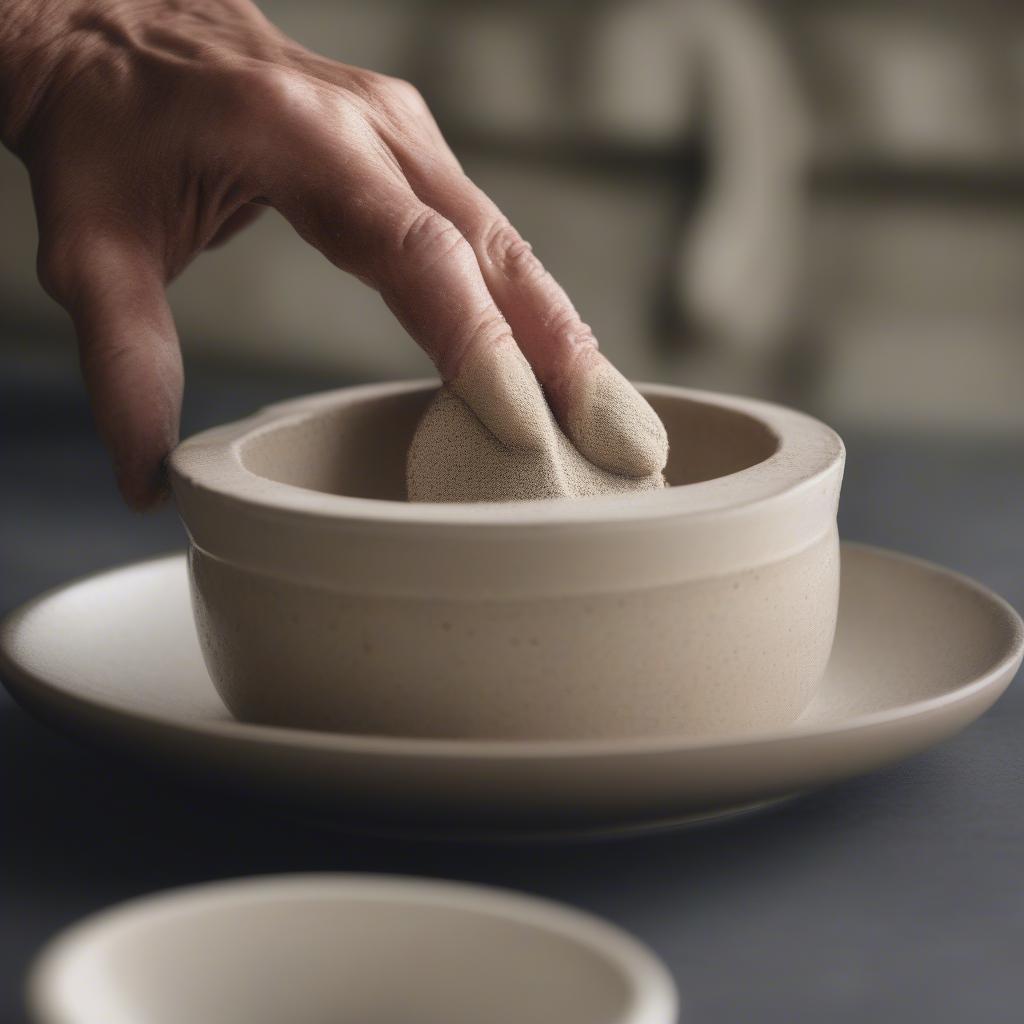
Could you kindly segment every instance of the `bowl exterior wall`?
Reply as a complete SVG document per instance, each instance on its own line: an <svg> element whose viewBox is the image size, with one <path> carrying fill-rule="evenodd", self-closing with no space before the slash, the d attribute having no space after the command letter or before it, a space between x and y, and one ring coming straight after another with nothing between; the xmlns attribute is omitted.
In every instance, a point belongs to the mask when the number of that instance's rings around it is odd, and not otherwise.
<svg viewBox="0 0 1024 1024"><path fill-rule="evenodd" d="M193 601L202 649L216 687L231 712L244 721L356 733L443 737L510 738L561 738L724 733L789 724L806 708L826 667L836 624L840 565L835 524L801 549L764 565L659 587L606 589L596 594L504 600L467 600L354 594L276 577L221 561L193 545L189 556Z"/></svg>

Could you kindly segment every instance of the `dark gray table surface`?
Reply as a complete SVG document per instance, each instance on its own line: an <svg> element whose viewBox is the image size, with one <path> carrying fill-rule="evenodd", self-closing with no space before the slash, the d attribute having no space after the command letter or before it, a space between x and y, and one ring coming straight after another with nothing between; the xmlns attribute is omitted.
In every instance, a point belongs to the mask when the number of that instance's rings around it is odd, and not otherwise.
<svg viewBox="0 0 1024 1024"><path fill-rule="evenodd" d="M669 835L594 845L452 846L351 838L175 786L80 747L39 725L0 692L0 790L4 871L0 883L0 1020L21 1021L21 984L30 957L47 938L78 917L126 898L203 880L276 872L341 870L406 873L480 881L556 898L601 914L641 937L671 966L683 996L686 1020L699 1022L1024 1021L1024 689L1018 684L982 720L952 740L891 769L808 796L770 813ZM67 365L0 355L0 612L76 575L182 546L182 534L171 509L140 517L120 507L76 381ZM842 535L911 552L969 573L1024 608L1024 453L1019 443L848 435L849 462L841 514ZM329 380L246 377L206 371L191 374L185 430L232 418L268 400L337 383Z"/></svg>

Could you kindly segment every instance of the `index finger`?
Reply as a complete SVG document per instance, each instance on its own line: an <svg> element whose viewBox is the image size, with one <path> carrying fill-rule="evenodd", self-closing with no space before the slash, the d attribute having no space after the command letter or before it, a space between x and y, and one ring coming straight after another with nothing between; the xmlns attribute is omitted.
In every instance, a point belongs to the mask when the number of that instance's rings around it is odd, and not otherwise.
<svg viewBox="0 0 1024 1024"><path fill-rule="evenodd" d="M550 424L523 414L517 397L525 389L539 391L539 386L517 347L509 325L485 283L473 249L454 224L415 195L400 172L379 155L359 148L342 151L324 137L296 175L294 161L271 181L267 197L305 238L340 268L352 273L376 289L414 340L428 353L443 378L454 386L492 433L509 446L542 448L547 446ZM461 367L474 366L472 382L458 377Z"/></svg>
<svg viewBox="0 0 1024 1024"><path fill-rule="evenodd" d="M659 417L636 389L601 355L591 329L582 320L569 297L490 198L464 175L455 161L442 158L429 172L415 158L409 162L410 181L417 193L447 215L470 242L490 292L509 323L515 339L536 373L558 418L577 448L593 463L617 474L640 477L661 471L667 462L668 439Z"/></svg>

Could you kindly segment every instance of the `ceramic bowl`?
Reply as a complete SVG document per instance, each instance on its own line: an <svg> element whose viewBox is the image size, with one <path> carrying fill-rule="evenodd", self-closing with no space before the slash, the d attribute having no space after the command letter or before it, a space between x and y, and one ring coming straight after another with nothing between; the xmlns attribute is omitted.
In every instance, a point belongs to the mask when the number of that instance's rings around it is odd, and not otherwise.
<svg viewBox="0 0 1024 1024"><path fill-rule="evenodd" d="M201 646L216 687L231 712L244 721L356 733L463 738L591 738L728 733L791 723L809 703L829 658L837 614L839 565L836 513L844 461L843 442L829 427L803 414L757 401L662 386L641 388L665 422L672 446L665 490L625 496L506 503L420 504L405 502L404 467L409 440L437 384L420 382L355 387L272 406L248 419L197 435L176 448L169 463L176 502L189 534L192 595Z"/></svg>
<svg viewBox="0 0 1024 1024"><path fill-rule="evenodd" d="M29 1006L37 1024L321 1024L325 1022L416 1022L420 1024L520 1024L530 1021L564 1024L672 1024L676 1019L675 987L662 964L632 938L598 919L545 901L475 886L384 877L312 875L248 880L201 886L135 901L88 919L57 938L41 955L29 976Z"/></svg>

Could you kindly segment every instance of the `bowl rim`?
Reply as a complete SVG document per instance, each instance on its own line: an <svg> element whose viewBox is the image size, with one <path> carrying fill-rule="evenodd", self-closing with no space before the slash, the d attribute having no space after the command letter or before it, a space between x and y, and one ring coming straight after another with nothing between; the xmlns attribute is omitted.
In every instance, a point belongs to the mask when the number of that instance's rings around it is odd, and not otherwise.
<svg viewBox="0 0 1024 1024"><path fill-rule="evenodd" d="M810 415L763 400L663 384L637 384L643 395L687 400L743 414L763 424L778 440L775 451L764 460L733 473L703 481L648 492L578 498L472 503L416 503L327 493L274 480L249 470L243 459L244 447L258 435L357 401L388 397L440 387L435 378L356 385L271 404L245 418L200 432L181 442L169 456L168 467L174 492L187 524L184 497L208 498L236 513L248 508L264 517L313 519L376 527L389 525L441 529L453 527L485 529L629 524L666 518L718 516L731 509L748 508L797 491L815 488L823 479L842 470L846 447L835 430Z"/></svg>
<svg viewBox="0 0 1024 1024"><path fill-rule="evenodd" d="M88 916L60 932L45 945L32 962L25 985L25 1001L33 1018L43 1024L90 1024L97 1019L94 1009L82 1008L82 991L68 992L67 980L79 959L109 941L138 930L150 930L167 920L211 908L226 911L259 903L330 902L339 910L356 902L390 903L413 907L439 907L485 915L556 936L590 952L625 982L626 1004L614 1024L671 1024L676 1018L679 1001L676 985L666 965L642 942L623 929L595 915L556 901L494 886L402 875L324 872L312 872L244 877L184 886L128 900Z"/></svg>

